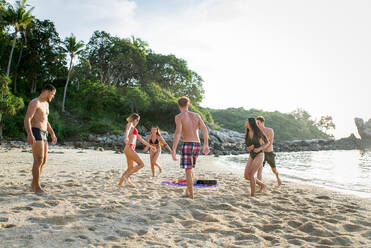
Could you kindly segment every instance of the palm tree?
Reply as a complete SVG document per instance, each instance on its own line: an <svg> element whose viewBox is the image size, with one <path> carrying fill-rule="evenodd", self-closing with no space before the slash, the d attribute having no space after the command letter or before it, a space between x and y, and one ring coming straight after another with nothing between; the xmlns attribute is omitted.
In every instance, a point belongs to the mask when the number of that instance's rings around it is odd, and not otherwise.
<svg viewBox="0 0 371 248"><path fill-rule="evenodd" d="M84 45L83 41L79 41L79 42L76 41L76 37L72 34L71 33L70 37L67 37L64 42L64 49L63 47L64 52L68 53L70 57L70 63L69 67L68 74L64 90L64 93L62 105L62 112L65 112L65 101L68 84L72 73L73 67L73 60L75 56L77 56L82 53L84 49L83 50Z"/></svg>
<svg viewBox="0 0 371 248"><path fill-rule="evenodd" d="M14 26L15 30L13 41L8 63L7 72L6 76L9 76L10 72L10 68L12 60L14 50L18 33L21 32L24 36L26 29L27 25L31 23L34 18L31 13L33 11L34 7L33 7L28 10L25 9L30 5L26 4L26 0L22 0L20 1L16 1L16 7L12 6L13 5L8 5L8 8L4 11L2 19L9 25Z"/></svg>

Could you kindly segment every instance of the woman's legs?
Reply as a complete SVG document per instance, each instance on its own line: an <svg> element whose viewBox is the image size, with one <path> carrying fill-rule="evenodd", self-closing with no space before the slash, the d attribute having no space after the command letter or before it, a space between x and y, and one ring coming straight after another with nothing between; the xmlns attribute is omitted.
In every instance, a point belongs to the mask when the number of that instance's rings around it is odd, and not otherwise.
<svg viewBox="0 0 371 248"><path fill-rule="evenodd" d="M133 167L134 161L129 159L128 158L126 155L128 167L126 171L123 173L118 185L122 186L120 185L122 185L124 181L124 177L127 175L128 171L130 171Z"/></svg>
<svg viewBox="0 0 371 248"><path fill-rule="evenodd" d="M245 173L247 168L247 173L250 180L251 193L251 197L255 195L255 187L257 183L261 188L259 191L260 193L266 187L259 179L255 178L255 175L256 173L262 165L262 163L264 159L264 153L261 153L257 155L256 156L253 160L252 159L251 166L247 167L246 166Z"/></svg>
<svg viewBox="0 0 371 248"><path fill-rule="evenodd" d="M244 173L244 178L248 180L250 180L250 177L248 171L251 166L253 160L251 156L250 156L247 162Z"/></svg>
<svg viewBox="0 0 371 248"><path fill-rule="evenodd" d="M124 176L123 174L123 182L126 181L127 181L127 183L131 184L129 180L128 182L128 178L133 174L144 167L144 163L143 162L137 153L130 148L131 147L126 146L124 150L124 152L126 156L128 161L130 161L130 160L137 163L138 164L130 169L128 167L128 170Z"/></svg>
<svg viewBox="0 0 371 248"><path fill-rule="evenodd" d="M150 162L151 166L152 176L155 177L155 167L154 156L154 152L152 151L150 151Z"/></svg>
<svg viewBox="0 0 371 248"><path fill-rule="evenodd" d="M161 153L161 152L160 148L154 155L153 160L153 165L158 167L159 169L159 174L163 173L162 172L162 169L158 163L157 162L158 159Z"/></svg>

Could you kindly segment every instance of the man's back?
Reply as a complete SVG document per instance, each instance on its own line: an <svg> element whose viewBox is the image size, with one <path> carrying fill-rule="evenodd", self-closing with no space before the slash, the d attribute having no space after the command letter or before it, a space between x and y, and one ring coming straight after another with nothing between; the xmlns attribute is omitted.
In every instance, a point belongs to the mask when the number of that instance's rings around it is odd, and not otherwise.
<svg viewBox="0 0 371 248"><path fill-rule="evenodd" d="M188 111L186 111L181 113L176 116L176 120L180 122L182 127L182 134L183 142L200 142L198 131L200 127L200 116L196 113Z"/></svg>

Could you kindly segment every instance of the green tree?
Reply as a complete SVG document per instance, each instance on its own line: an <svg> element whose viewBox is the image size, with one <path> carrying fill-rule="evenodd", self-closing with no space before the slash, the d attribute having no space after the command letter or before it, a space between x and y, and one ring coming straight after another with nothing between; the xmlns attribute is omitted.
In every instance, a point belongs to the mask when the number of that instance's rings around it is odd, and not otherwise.
<svg viewBox="0 0 371 248"><path fill-rule="evenodd" d="M327 115L328 116L321 116L320 120L316 123L317 128L318 127L325 132L328 132L329 130L333 130L337 127L336 126L333 121L333 119L332 117Z"/></svg>
<svg viewBox="0 0 371 248"><path fill-rule="evenodd" d="M203 85L203 81L201 77L195 72L189 69L185 60L180 59L173 55L163 55L154 53L150 51L147 55L147 64L146 79L157 83L161 87L167 90L172 94L177 97L183 96L188 96L194 104L199 104L203 97L204 92Z"/></svg>
<svg viewBox="0 0 371 248"><path fill-rule="evenodd" d="M3 128L2 119L3 115L15 115L18 110L24 107L23 99L17 97L12 94L9 88L9 85L11 82L10 78L4 75L1 75L0 78L0 139L4 138L3 137Z"/></svg>
<svg viewBox="0 0 371 248"><path fill-rule="evenodd" d="M295 110L290 113L295 119L300 120L310 120L311 116L308 112L303 109L299 108Z"/></svg>
<svg viewBox="0 0 371 248"><path fill-rule="evenodd" d="M76 37L72 34L71 33L70 37L67 37L64 42L64 50L70 57L70 63L69 67L68 74L65 86L64 91L62 106L62 112L65 112L65 102L67 89L70 78L72 73L73 67L73 60L76 56L80 55L83 51L84 43L81 41L76 42Z"/></svg>
<svg viewBox="0 0 371 248"><path fill-rule="evenodd" d="M23 1L16 1L16 7L15 7L9 4L7 10L5 11L3 15L3 19L7 24L8 25L13 26L15 30L12 45L11 52L10 52L8 64L6 76L9 76L10 72L10 68L12 60L14 50L16 42L17 36L19 32L24 33L28 24L30 24L34 18L31 13L33 11L34 7L31 8L27 10L28 4L26 4L26 0L21 0Z"/></svg>

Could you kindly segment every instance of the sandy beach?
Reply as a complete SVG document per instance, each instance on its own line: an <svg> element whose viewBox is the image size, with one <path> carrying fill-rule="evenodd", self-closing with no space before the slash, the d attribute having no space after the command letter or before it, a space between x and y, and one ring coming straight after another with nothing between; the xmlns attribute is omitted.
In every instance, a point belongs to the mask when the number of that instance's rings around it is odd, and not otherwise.
<svg viewBox="0 0 371 248"><path fill-rule="evenodd" d="M179 162L173 162L169 154L164 154L158 159L163 168L163 172L159 177L151 178L148 154L139 154L145 161L145 167L132 177L132 181L136 184L136 188L116 186L126 166L125 155L109 151L82 150L51 147L41 181L50 194L44 196L38 196L28 191L31 180L32 154L29 149L0 149L0 247L371 247L371 199L363 199L310 186L285 182L279 189L271 177L268 181L268 189L263 193L251 199L249 184L240 174L223 165L218 158L200 155L195 173L199 179L217 179L219 184L217 188L195 189L195 201L182 197L183 188L161 184L161 181L184 177L184 171L179 168Z"/></svg>

